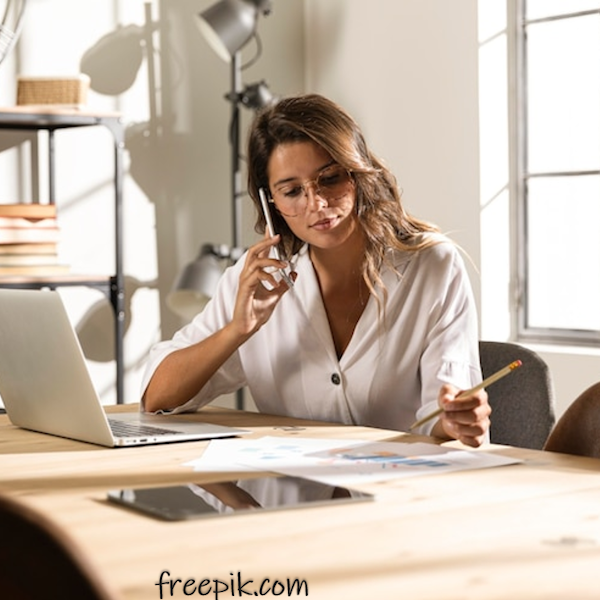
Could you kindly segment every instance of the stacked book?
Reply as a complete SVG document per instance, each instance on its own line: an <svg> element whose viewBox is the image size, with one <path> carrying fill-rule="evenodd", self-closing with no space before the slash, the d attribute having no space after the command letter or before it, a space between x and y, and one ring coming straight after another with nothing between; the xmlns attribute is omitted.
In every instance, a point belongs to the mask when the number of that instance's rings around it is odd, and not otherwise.
<svg viewBox="0 0 600 600"><path fill-rule="evenodd" d="M0 204L0 276L43 276L63 274L69 270L67 265L59 264L57 247L59 240L59 230L56 217L56 207L52 204L25 203L17 204Z"/></svg>

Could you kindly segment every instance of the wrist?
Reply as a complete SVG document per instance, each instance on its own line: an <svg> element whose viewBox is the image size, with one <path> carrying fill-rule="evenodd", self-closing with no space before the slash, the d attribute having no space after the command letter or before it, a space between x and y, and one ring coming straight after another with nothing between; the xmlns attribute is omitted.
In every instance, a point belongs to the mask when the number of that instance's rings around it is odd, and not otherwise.
<svg viewBox="0 0 600 600"><path fill-rule="evenodd" d="M236 349L249 339L253 335L254 331L247 331L241 328L233 320L223 327L221 334L226 341L232 348Z"/></svg>
<svg viewBox="0 0 600 600"><path fill-rule="evenodd" d="M455 438L448 434L444 428L442 419L438 419L435 423L431 430L430 436L444 440L450 440Z"/></svg>

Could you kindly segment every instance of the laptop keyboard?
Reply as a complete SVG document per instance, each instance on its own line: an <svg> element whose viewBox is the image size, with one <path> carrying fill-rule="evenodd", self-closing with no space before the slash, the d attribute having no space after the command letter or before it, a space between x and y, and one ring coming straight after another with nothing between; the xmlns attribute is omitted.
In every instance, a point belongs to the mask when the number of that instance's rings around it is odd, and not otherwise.
<svg viewBox="0 0 600 600"><path fill-rule="evenodd" d="M108 421L111 429L114 436L119 438L128 437L171 435L178 433L178 432L172 429L166 429L155 426L146 425L138 423L132 423L108 418Z"/></svg>

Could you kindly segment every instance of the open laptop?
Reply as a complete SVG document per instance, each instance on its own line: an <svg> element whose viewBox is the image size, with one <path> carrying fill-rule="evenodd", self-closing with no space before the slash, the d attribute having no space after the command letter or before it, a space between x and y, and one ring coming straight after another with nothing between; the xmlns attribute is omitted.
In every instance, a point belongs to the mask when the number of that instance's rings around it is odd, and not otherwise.
<svg viewBox="0 0 600 600"><path fill-rule="evenodd" d="M61 298L56 291L0 289L0 394L9 418L14 425L35 431L111 447L116 447L208 439L234 436L250 432L239 429L164 415L146 415L139 413L106 414L93 385L82 350Z"/></svg>

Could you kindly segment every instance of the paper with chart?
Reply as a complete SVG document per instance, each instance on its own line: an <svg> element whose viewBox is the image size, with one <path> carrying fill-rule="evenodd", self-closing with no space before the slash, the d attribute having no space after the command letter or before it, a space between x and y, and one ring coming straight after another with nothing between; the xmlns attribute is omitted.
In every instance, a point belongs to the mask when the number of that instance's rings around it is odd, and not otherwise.
<svg viewBox="0 0 600 600"><path fill-rule="evenodd" d="M250 463L256 459L267 460L284 456L291 460L293 456L299 457L307 453L320 451L340 446L340 439L332 439L294 438L290 440L282 437L271 436L254 439L216 439L212 440L199 458L186 462L183 466L192 466L196 471L213 472L235 472L246 471L250 472L265 471L264 466L253 467ZM358 443L367 443L359 441Z"/></svg>
<svg viewBox="0 0 600 600"><path fill-rule="evenodd" d="M229 444L230 440L211 440L206 456L189 463L196 470L203 470L207 467L216 466L214 460L223 465L227 464L239 470L240 465L251 471L268 471L310 479L331 485L345 486L413 476L440 474L455 471L487 468L519 463L520 460L481 451L466 451L425 443L415 443L352 441L344 444L341 440L267 436L253 440L239 440L235 447Z"/></svg>

